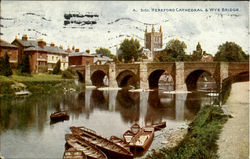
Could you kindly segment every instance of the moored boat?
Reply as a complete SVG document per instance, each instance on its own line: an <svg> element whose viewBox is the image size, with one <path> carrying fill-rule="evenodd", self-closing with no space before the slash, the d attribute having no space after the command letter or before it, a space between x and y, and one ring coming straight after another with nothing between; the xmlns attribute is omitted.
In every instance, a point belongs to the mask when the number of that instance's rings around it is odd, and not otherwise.
<svg viewBox="0 0 250 159"><path fill-rule="evenodd" d="M107 159L107 156L100 150L87 141L81 141L83 140L79 139L79 136L74 134L66 134L65 136L66 144L73 148L77 150L82 151L82 152L86 157L87 155L87 159Z"/></svg>
<svg viewBox="0 0 250 159"><path fill-rule="evenodd" d="M129 151L130 151L130 148L128 144L122 139L116 136L112 136L110 137L110 141L111 141L123 147Z"/></svg>
<svg viewBox="0 0 250 159"><path fill-rule="evenodd" d="M152 125L155 131L158 131L166 127L166 121L162 122L161 122L153 124Z"/></svg>
<svg viewBox="0 0 250 159"><path fill-rule="evenodd" d="M68 148L70 149L65 150L63 157L63 159L87 159L86 155L80 150L77 150L73 148Z"/></svg>
<svg viewBox="0 0 250 159"><path fill-rule="evenodd" d="M152 127L144 127L142 128L141 128L139 132L133 137L132 138L128 145L130 146L130 149L143 150L144 150L148 149L152 142L154 137L154 128Z"/></svg>
<svg viewBox="0 0 250 159"><path fill-rule="evenodd" d="M123 138L126 143L129 143L131 140L135 135L131 130L127 130L123 135Z"/></svg>
<svg viewBox="0 0 250 159"><path fill-rule="evenodd" d="M109 140L108 139L89 131L82 127L75 127L74 126L70 127L70 131L71 130L73 134L75 134L79 135L82 141L87 141L89 142L100 149L101 150L109 157L107 158L122 159L131 159L133 158L133 154L125 148Z"/></svg>
<svg viewBox="0 0 250 159"><path fill-rule="evenodd" d="M132 125L130 129L132 130L130 131L134 134L136 134L140 131L141 127L139 126L140 125L136 123Z"/></svg>
<svg viewBox="0 0 250 159"><path fill-rule="evenodd" d="M68 115L67 111L59 111L54 113L53 112L50 116L50 119L54 121L63 120L68 120L69 119L69 115Z"/></svg>

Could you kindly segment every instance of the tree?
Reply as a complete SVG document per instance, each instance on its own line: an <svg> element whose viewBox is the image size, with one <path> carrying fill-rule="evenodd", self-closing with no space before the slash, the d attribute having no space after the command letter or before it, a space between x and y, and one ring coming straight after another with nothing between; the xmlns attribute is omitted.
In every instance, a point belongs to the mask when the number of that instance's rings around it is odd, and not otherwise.
<svg viewBox="0 0 250 159"><path fill-rule="evenodd" d="M178 61L184 61L187 57L186 53L185 55L185 50L187 47L185 43L177 39L173 39L169 41L166 45L166 47L164 51L159 54L156 58L158 58L155 60L161 62Z"/></svg>
<svg viewBox="0 0 250 159"><path fill-rule="evenodd" d="M242 48L239 45L234 42L227 42L223 44L218 47L218 50L216 54L215 55L214 60L217 61L226 61L230 62L235 61L235 62L246 61L248 60L248 54L247 56L243 50L242 52Z"/></svg>
<svg viewBox="0 0 250 159"><path fill-rule="evenodd" d="M142 49L140 45L140 43L137 39L131 38L130 40L126 38L127 39L124 39L120 46L119 51L120 49L120 53L118 54L118 58L121 62L123 58L125 61L126 62L130 62L133 58L136 62L138 59L138 58L142 57Z"/></svg>
<svg viewBox="0 0 250 159"><path fill-rule="evenodd" d="M55 74L56 74L60 73L61 69L60 71L61 64L60 60L58 60L55 67L54 68L52 73Z"/></svg>
<svg viewBox="0 0 250 159"><path fill-rule="evenodd" d="M6 53L3 58L1 65L1 74L5 76L9 76L13 74L12 73L11 67L9 61L9 57L7 53Z"/></svg>
<svg viewBox="0 0 250 159"><path fill-rule="evenodd" d="M21 63L19 67L20 68L20 72L22 73L26 73L30 74L31 72L30 71L30 67L29 58L28 54L23 54Z"/></svg>
<svg viewBox="0 0 250 159"><path fill-rule="evenodd" d="M100 47L102 48L96 49L96 53L102 55L110 57L112 55L110 50L106 48Z"/></svg>

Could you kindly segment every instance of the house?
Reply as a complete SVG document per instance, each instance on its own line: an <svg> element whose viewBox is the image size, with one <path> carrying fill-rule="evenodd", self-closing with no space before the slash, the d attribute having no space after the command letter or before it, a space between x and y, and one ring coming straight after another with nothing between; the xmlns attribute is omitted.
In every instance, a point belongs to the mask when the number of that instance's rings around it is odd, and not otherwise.
<svg viewBox="0 0 250 159"><path fill-rule="evenodd" d="M53 43L51 43L50 46L46 46L45 49L47 52L48 59L47 60L48 66L48 70L51 71L52 71L58 61L59 59L61 63L61 70L66 70L68 67L68 63L69 61L68 56L68 52L64 51L62 46L58 47Z"/></svg>
<svg viewBox="0 0 250 159"><path fill-rule="evenodd" d="M18 47L12 44L8 43L8 42L1 39L0 40L0 57L2 57L7 53L9 57L9 61L11 65L11 67L17 67L18 63Z"/></svg>
<svg viewBox="0 0 250 159"><path fill-rule="evenodd" d="M41 40L39 41L38 42L38 46L32 46L27 48L23 50L23 54L25 54L29 55L30 71L34 73L42 72L46 72L48 70L47 61L47 52L44 48L46 44Z"/></svg>
<svg viewBox="0 0 250 159"><path fill-rule="evenodd" d="M94 64L98 65L102 65L113 61L113 59L109 58L109 57L98 54L93 54L94 56Z"/></svg>
<svg viewBox="0 0 250 159"><path fill-rule="evenodd" d="M48 46L45 41L41 40L35 41L37 40L29 40L27 35L23 35L21 40L16 38L12 43L18 46L19 60L20 63L21 61L22 56L25 52L26 53L30 56L30 64L31 68L30 68L33 73L44 72L50 70L52 70L59 59L61 62L61 70L64 70L68 68L68 52L64 51L62 46L58 47L53 43L52 43Z"/></svg>
<svg viewBox="0 0 250 159"><path fill-rule="evenodd" d="M88 52L80 52L80 50L78 49L74 50L74 48L69 54L69 66L73 67L76 66L84 66L93 64L94 60L94 55L92 55Z"/></svg>

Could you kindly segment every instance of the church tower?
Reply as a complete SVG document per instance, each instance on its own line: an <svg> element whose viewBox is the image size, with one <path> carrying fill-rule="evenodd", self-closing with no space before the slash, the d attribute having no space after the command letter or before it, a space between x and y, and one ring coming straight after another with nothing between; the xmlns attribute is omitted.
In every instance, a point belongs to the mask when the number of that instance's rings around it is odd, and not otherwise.
<svg viewBox="0 0 250 159"><path fill-rule="evenodd" d="M145 49L149 49L153 54L153 57L155 53L155 49L161 49L163 46L163 36L162 27L160 26L159 32L155 32L155 29L153 24L152 27L152 31L150 32L148 32L147 27L146 25L145 34L145 39L144 46L145 44Z"/></svg>

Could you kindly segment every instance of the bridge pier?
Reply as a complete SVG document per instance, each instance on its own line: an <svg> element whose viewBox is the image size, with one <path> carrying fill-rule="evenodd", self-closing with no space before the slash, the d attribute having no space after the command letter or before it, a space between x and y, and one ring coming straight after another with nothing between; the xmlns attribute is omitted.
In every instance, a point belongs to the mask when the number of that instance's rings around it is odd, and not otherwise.
<svg viewBox="0 0 250 159"><path fill-rule="evenodd" d="M114 88L118 87L116 79L116 67L115 63L111 63L109 66L109 71L108 72L109 76L108 74L109 80L109 87L113 87Z"/></svg>
<svg viewBox="0 0 250 159"><path fill-rule="evenodd" d="M88 86L92 86L91 76L90 65L87 65L85 68L85 87Z"/></svg>
<svg viewBox="0 0 250 159"><path fill-rule="evenodd" d="M139 74L140 80L140 88L143 89L149 89L148 76L147 68L147 64L145 63L140 63L140 70Z"/></svg>
<svg viewBox="0 0 250 159"><path fill-rule="evenodd" d="M228 68L228 63L226 62L220 62L220 86L219 86L221 90L222 88L222 86L223 80L229 77Z"/></svg>
<svg viewBox="0 0 250 159"><path fill-rule="evenodd" d="M187 89L184 77L185 77L184 71L185 73L184 66L184 62L176 62L175 64L176 68L176 72L175 83L175 90L178 91L187 91Z"/></svg>

